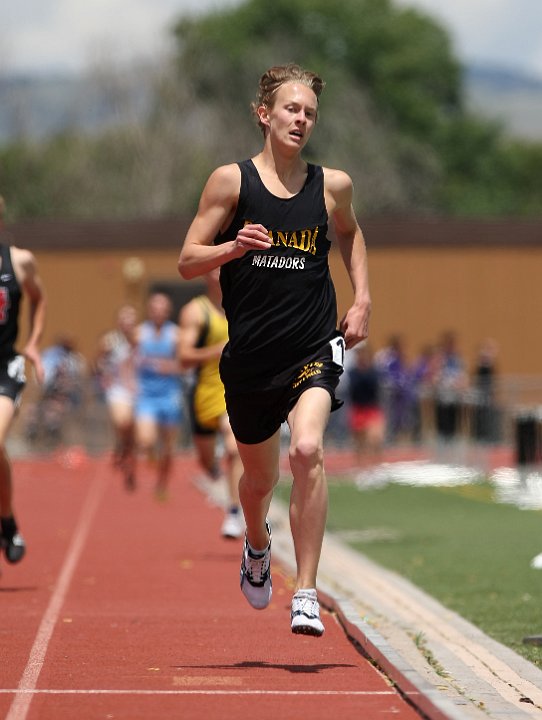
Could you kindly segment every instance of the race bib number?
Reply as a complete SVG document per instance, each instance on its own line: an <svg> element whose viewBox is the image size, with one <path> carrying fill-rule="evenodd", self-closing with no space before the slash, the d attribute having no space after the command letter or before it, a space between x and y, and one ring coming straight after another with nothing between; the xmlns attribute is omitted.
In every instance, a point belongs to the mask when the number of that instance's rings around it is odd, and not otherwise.
<svg viewBox="0 0 542 720"><path fill-rule="evenodd" d="M330 341L332 353L332 360L334 363L342 368L344 367L345 351L345 342L343 337L339 336Z"/></svg>

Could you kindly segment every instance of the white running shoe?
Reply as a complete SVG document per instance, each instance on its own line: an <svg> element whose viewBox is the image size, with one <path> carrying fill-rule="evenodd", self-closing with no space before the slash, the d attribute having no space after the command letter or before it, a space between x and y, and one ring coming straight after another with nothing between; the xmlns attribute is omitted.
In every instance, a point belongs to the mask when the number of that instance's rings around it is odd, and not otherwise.
<svg viewBox="0 0 542 720"><path fill-rule="evenodd" d="M245 526L242 512L239 508L236 513L231 511L231 510L225 515L221 530L222 537L229 539L237 539L243 536L245 530Z"/></svg>
<svg viewBox="0 0 542 720"><path fill-rule="evenodd" d="M269 536L269 542L266 549L260 553L255 551L250 547L245 534L245 538L240 571L240 581L241 589L251 606L256 609L263 609L269 605L272 595L272 582L270 570L271 552L271 528L267 521L266 526Z"/></svg>
<svg viewBox="0 0 542 720"><path fill-rule="evenodd" d="M320 619L319 608L319 604L317 598L317 593L315 589L301 589L296 592L293 597L291 607L291 629L293 633L298 634L312 635L318 637L322 635L325 629Z"/></svg>
<svg viewBox="0 0 542 720"><path fill-rule="evenodd" d="M537 555L532 559L530 564L531 568L536 569L542 569L542 553L540 553Z"/></svg>

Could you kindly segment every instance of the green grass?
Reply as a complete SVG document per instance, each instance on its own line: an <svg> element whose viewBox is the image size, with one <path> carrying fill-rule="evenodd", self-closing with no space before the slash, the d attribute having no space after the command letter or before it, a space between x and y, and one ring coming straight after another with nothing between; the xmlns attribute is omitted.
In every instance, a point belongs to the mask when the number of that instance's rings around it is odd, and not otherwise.
<svg viewBox="0 0 542 720"><path fill-rule="evenodd" d="M524 636L542 634L542 615L540 611L542 592L542 570L531 570L529 563L533 556L542 550L542 512L521 510L515 507L494 502L491 486L484 484L447 488L424 488L393 485L380 489L361 491L343 482L335 484L330 477L328 530L340 533L346 531L365 531L350 545L378 563L406 577L419 587L496 639L542 668L542 648L523 644ZM278 489L279 496L286 500L290 489L282 484Z"/></svg>

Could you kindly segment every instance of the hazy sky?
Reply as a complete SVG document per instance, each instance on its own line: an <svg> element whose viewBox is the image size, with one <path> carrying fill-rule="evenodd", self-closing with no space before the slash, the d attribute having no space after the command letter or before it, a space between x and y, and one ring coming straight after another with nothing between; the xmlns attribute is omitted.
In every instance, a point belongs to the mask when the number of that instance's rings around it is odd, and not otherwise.
<svg viewBox="0 0 542 720"><path fill-rule="evenodd" d="M184 12L204 11L209 8L238 4L238 0L21 0L5 3L2 14L2 31L0 35L0 68L15 71L80 70L102 54L121 60L160 53L168 48L168 30L172 21ZM452 35L455 51L461 61L496 65L524 70L542 78L542 0L395 0L398 4L415 6L433 15L447 26Z"/></svg>

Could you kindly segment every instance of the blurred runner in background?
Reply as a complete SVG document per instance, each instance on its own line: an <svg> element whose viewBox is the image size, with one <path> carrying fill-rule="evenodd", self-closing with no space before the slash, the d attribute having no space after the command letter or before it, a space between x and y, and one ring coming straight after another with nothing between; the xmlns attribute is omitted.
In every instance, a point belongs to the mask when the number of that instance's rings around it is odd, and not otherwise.
<svg viewBox="0 0 542 720"><path fill-rule="evenodd" d="M220 435L223 442L226 468L226 478L229 505L222 525L222 535L227 538L238 538L243 535L245 527L239 500L238 486L242 471L242 465L235 439L227 416L224 389L219 372L219 358L228 339L227 321L221 303L222 295L219 279L220 269L216 268L205 275L207 293L194 298L182 308L179 319L181 360L183 368L195 370L195 383L190 396L190 410L193 439L199 462L209 477L215 480L223 476L217 452L217 436Z"/></svg>
<svg viewBox="0 0 542 720"><path fill-rule="evenodd" d="M183 406L179 342L179 326L171 320L172 304L168 296L162 293L154 293L148 298L147 309L147 319L137 327L135 334L136 346L137 393L135 407L137 447L156 462L157 472L155 491L157 500L166 500L167 496L177 433L182 418Z"/></svg>
<svg viewBox="0 0 542 720"><path fill-rule="evenodd" d="M113 463L122 472L126 489L131 491L136 487L135 466L136 462L135 451L135 433L134 406L136 391L135 365L134 361L137 323L137 311L132 305L124 305L118 310L116 328L105 333L99 341L98 356L96 360L96 370L104 395L114 434Z"/></svg>

